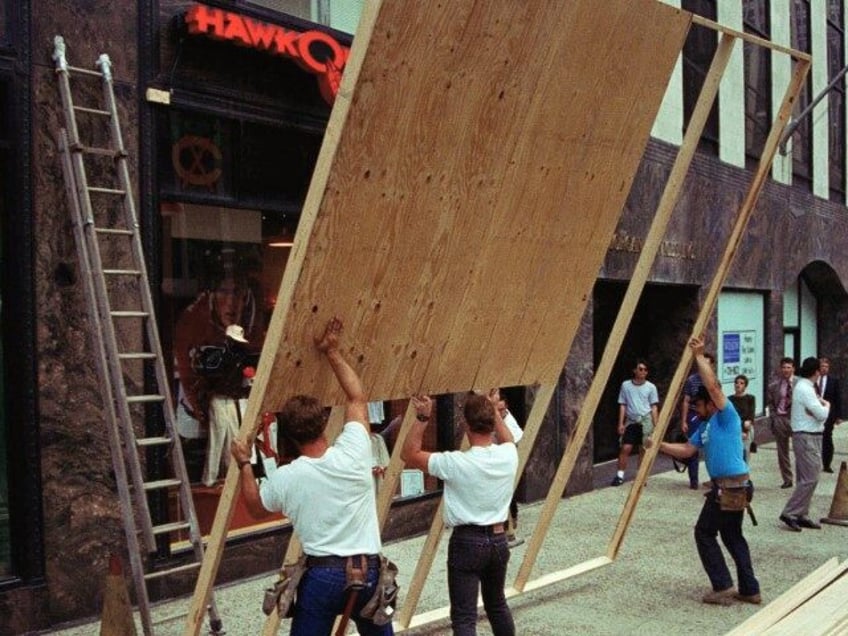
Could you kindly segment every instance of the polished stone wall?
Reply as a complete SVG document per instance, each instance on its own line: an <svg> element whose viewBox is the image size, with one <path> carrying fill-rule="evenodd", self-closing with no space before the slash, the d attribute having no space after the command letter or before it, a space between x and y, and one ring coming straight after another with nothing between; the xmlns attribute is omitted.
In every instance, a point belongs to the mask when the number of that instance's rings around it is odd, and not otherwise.
<svg viewBox="0 0 848 636"><path fill-rule="evenodd" d="M100 53L109 53L114 63L115 87L132 174L136 175L137 139L135 126L138 104L136 89L137 49L135 13L123 3L93 0L73 3L52 1L34 3L32 44L33 128L34 221L36 228L34 263L36 283L37 334L43 515L49 609L38 619L50 624L97 611L110 554L125 554L125 543L104 423L102 393L96 370L65 187L56 141L63 121L53 59L53 36L65 36L69 64L92 69ZM78 105L97 105L102 90L97 79L73 80ZM81 124L81 131L96 145L104 142L106 127Z"/></svg>
<svg viewBox="0 0 848 636"><path fill-rule="evenodd" d="M33 263L36 279L38 395L40 430L47 606L21 588L1 595L0 606L11 609L0 630L18 633L97 613L110 553L125 553L125 543L105 432L103 406L92 351L56 143L61 117L51 55L53 35L64 34L71 63L90 67L101 52L109 52L115 65L116 89L133 180L138 179L139 130L136 124L143 102L136 81L139 65L136 9L133 4L109 0L43 1L33 10L32 69L33 96L34 218L37 233ZM819 332L822 350L834 358L834 373L848 378L846 283L848 279L848 218L844 206L814 199L804 186L790 187L768 182L728 277L727 286L768 293L767 363L775 366L782 350L781 293L812 262L826 267L812 270L821 295ZM697 155L673 218L661 253L651 271L651 284L695 286L702 292L718 264L720 248L728 238L731 214L742 200L749 174L706 155ZM596 348L594 305L590 299L519 488L521 501L534 501L544 497L578 415L593 373ZM627 281L665 183L675 149L652 140L644 158L599 277L609 281ZM219 582L270 569L284 548L288 535L280 533L227 549ZM407 504L392 513L388 535L395 537L418 531L435 507L431 498L421 502L421 514ZM569 494L592 488L593 436L589 436L568 487ZM692 316L681 310L667 327L684 341ZM155 593L168 596L190 591L194 582L188 577ZM659 352L656 364L671 364L681 342L672 342ZM528 412L536 390L528 386L526 398ZM162 8L163 25L172 15ZM98 88L82 92L94 99ZM161 3L171 9L178 3Z"/></svg>

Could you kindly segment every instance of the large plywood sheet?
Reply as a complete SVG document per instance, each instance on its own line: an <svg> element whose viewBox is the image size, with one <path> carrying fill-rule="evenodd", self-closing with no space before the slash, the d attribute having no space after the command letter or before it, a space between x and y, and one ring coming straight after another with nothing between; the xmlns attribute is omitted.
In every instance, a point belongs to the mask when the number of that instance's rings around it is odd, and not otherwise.
<svg viewBox="0 0 848 636"><path fill-rule="evenodd" d="M310 393L331 404L341 397L327 365L318 359L309 339L334 314L345 321L347 352L374 400L502 385L553 383L561 369L626 198L673 65L685 39L691 15L653 0L570 0L566 2L495 0L453 0L449 1L387 0L369 6L354 45L298 230L297 245L285 275L260 364L261 410L275 410L293 393Z"/></svg>

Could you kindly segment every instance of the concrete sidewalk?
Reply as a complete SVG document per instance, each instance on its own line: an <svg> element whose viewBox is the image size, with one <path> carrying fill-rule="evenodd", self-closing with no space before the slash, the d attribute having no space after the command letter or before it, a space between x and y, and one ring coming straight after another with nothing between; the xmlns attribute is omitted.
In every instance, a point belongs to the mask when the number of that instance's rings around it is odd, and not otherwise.
<svg viewBox="0 0 848 636"><path fill-rule="evenodd" d="M617 559L611 564L573 578L510 599L518 635L596 634L601 635L648 634L697 634L703 636L723 634L761 608L738 603L728 607L702 605L700 598L710 587L696 553L692 530L702 503L702 493L688 489L688 476L669 471L650 476ZM777 517L792 490L781 490L774 443L761 445L750 461L756 491L753 504L760 525L754 527L746 516L744 531L749 542L765 605L833 556L842 561L848 557L848 527L824 525L822 530L785 531ZM619 488L607 487L562 501L534 568L531 580L605 555L631 486L629 481ZM249 636L260 633L265 618L261 611L262 590L276 578L273 570L267 575L216 588L216 599L226 632L231 636ZM443 538L415 614L444 607L448 604L445 569L446 536ZM401 602L424 542L423 536L384 545L384 552L400 566ZM153 610L157 636L181 635L190 599L184 598L157 605ZM817 519L829 513L838 473L822 475L811 509L811 518ZM521 507L519 535L529 541L541 508L541 503ZM835 429L836 466L848 458L848 424ZM99 633L99 623L94 622L47 633L69 636L87 636ZM405 632L414 635L451 634L447 619ZM527 543L512 550L508 586L513 580L526 550ZM479 634L492 634L485 616L480 616ZM597 467L600 474L609 473L609 467ZM288 633L288 622L284 622L281 633ZM270 564L281 557L269 554ZM706 470L701 466L701 477L706 480Z"/></svg>

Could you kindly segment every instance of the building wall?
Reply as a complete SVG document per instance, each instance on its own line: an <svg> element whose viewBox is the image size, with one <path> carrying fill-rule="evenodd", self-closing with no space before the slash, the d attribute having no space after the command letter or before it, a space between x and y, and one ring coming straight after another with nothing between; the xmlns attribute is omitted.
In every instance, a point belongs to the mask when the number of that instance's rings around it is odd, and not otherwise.
<svg viewBox="0 0 848 636"><path fill-rule="evenodd" d="M115 65L116 89L133 178L149 219L154 213L148 164L151 148L143 148L152 106L143 100L145 81L166 82L175 55L174 42L167 37L168 22L182 2L161 0L152 26L163 39L148 51L139 48L139 13L146 19L153 5L96 0L69 2L34 0L31 20L32 150L34 248L31 261L17 265L33 270L35 317L37 420L19 424L37 428L43 505L40 518L25 523L42 536L45 556L44 579L31 578L0 589L0 633L18 633L97 613L110 552L122 554L125 543L103 423L103 407L91 352L88 328L56 143L61 117L51 54L53 35L65 35L70 63L90 67L101 52L109 52ZM801 273L816 298L814 343L805 341L804 352L819 350L831 355L835 375L848 376L846 282L848 278L848 215L843 204L828 200L821 185L792 184L792 155L777 160L727 279L728 288L760 292L765 296L764 374L773 373L784 350L784 291L796 284ZM684 345L698 296L709 282L750 177L736 148L727 147L717 156L697 154L649 281L651 285L688 287L665 328L676 335L663 342L657 355L657 375L663 377ZM683 118L679 64L662 110L599 277L603 283L628 282L677 150ZM590 300L519 489L520 501L533 501L543 498L581 409L600 347L595 330L598 307ZM279 533L227 548L219 582L268 569L268 554L280 555L288 536ZM436 501L430 497L392 509L387 536L404 536L428 519ZM567 489L569 493L591 490L594 441L590 434ZM788 0L770 0L774 38L789 43ZM353 32L355 18L337 13L338 3L314 0L309 11L329 13L331 26ZM782 90L789 76L788 66L775 58L772 65L775 91ZM168 597L190 590L193 581L189 577L172 587L163 587L156 593ZM739 117L737 94L732 111L722 110L722 117ZM526 407L532 405L535 387L526 388ZM811 2L818 21L825 3ZM715 343L717 326L714 318L707 334ZM610 378L611 391L625 378ZM828 169L817 157L815 172ZM158 55L154 64L138 55ZM97 88L82 92L94 98ZM822 37L817 26L812 37Z"/></svg>
<svg viewBox="0 0 848 636"><path fill-rule="evenodd" d="M138 148L136 131L132 124L139 117L135 80L137 71L136 18L132 5L108 2L70 3L47 0L33 4L32 31L33 151L32 165L34 200L32 213L35 230L34 260L38 371L38 427L40 432L45 564L49 601L46 613L29 618L47 624L79 616L80 608L96 608L101 585L81 583L104 580L110 553L122 554L125 542L116 497L107 438L103 428L104 412L88 330L85 301L79 279L77 261L56 139L63 120L53 60L53 37L58 34L65 36L70 63L91 69L101 52L109 52L115 64L116 95L125 127L125 139L133 175L137 173ZM102 90L96 83L78 92L78 103L94 103Z"/></svg>

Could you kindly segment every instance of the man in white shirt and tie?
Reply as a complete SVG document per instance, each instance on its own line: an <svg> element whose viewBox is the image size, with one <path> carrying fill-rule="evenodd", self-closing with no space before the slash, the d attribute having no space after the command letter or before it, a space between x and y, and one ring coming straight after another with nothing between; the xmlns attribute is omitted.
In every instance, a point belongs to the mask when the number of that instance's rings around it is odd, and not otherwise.
<svg viewBox="0 0 848 636"><path fill-rule="evenodd" d="M800 532L803 528L820 529L820 525L808 518L810 503L819 479L822 465L821 454L824 425L830 410L830 404L818 395L815 386L819 378L819 370L820 366L818 358L808 357L803 361L799 371L799 377L793 390L790 419L792 431L792 444L795 457L796 477L795 489L786 504L779 518L791 531Z"/></svg>

